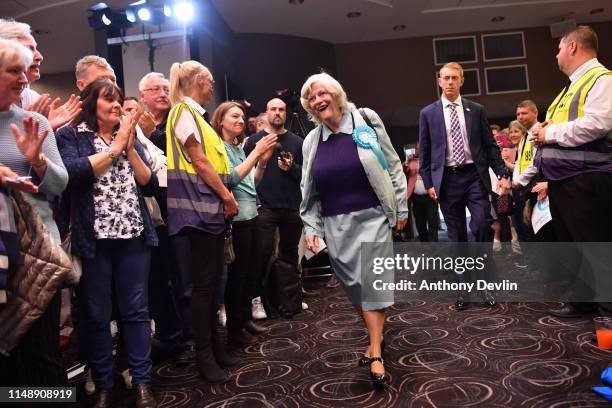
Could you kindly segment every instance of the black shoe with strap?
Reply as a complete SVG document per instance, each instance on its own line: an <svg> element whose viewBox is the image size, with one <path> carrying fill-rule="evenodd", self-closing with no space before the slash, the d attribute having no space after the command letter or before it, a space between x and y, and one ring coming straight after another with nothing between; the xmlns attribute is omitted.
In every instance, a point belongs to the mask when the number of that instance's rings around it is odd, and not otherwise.
<svg viewBox="0 0 612 408"><path fill-rule="evenodd" d="M363 355L359 358L358 362L358 366L366 366L370 364L371 362L371 358L364 355ZM386 345L384 338L383 339L380 346L381 346L381 354L384 356Z"/></svg>
<svg viewBox="0 0 612 408"><path fill-rule="evenodd" d="M370 369L370 375L372 380L375 387L381 387L389 383L390 379L389 375L385 372L380 373L374 372ZM377 362L384 364L384 360L380 357L370 357L370 367L372 363Z"/></svg>

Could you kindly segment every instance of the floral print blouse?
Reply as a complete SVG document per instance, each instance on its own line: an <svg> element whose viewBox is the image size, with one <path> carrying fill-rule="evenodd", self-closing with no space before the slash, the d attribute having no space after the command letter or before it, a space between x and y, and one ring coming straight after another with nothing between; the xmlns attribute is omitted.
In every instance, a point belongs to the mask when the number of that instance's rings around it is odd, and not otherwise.
<svg viewBox="0 0 612 408"><path fill-rule="evenodd" d="M140 236L144 228L138 197L138 192L133 170L127 159L126 154L122 153L114 164L103 174L97 179L93 186L93 193L95 217L94 228L96 239L128 239ZM97 153L104 151L110 147L96 131L94 139L94 146ZM90 131L84 122L78 128L79 132ZM111 139L114 140L115 133Z"/></svg>

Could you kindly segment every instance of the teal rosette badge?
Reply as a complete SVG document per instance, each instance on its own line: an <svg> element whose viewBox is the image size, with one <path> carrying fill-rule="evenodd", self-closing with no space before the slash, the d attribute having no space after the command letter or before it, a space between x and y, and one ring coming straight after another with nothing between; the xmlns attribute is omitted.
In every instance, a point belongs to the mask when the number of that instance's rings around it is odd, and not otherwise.
<svg viewBox="0 0 612 408"><path fill-rule="evenodd" d="M355 142L358 146L367 149L371 149L376 156L383 169L386 170L388 169L388 164L386 159L379 145L377 140L378 138L376 132L370 127L366 125L360 125L355 127L352 135Z"/></svg>

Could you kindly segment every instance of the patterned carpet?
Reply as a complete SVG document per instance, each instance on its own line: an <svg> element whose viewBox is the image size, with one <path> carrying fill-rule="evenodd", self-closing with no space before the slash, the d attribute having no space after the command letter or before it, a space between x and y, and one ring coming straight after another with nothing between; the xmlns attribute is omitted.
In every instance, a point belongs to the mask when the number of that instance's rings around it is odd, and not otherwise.
<svg viewBox="0 0 612 408"><path fill-rule="evenodd" d="M278 319L263 322L270 331L261 337L262 343L239 351L243 364L234 370L231 381L222 385L209 385L199 378L194 366L177 366L171 361L159 363L154 367L153 386L161 407L445 407L587 407L610 406L590 389L600 384L599 375L612 361L612 353L598 349L592 339L592 323L590 319L561 320L548 316L545 311L550 305L539 303L502 304L490 309L474 303L469 310L458 312L449 303L419 302L397 304L388 311L385 332L387 343L386 366L393 383L385 390L373 390L366 367L357 367L356 361L367 345L366 334L358 317L340 289L322 289L317 281L319 295L308 299L309 309L289 320ZM130 394L121 392L119 406L130 406L134 400Z"/></svg>

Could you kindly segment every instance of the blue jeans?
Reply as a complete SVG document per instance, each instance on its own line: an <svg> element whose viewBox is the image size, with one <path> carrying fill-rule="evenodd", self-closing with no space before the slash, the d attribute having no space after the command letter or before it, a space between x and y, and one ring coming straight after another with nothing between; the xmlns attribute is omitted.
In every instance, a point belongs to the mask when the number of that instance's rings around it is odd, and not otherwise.
<svg viewBox="0 0 612 408"><path fill-rule="evenodd" d="M149 383L152 364L150 358L150 319L148 309L148 279L150 263L150 249L146 246L142 237L130 239L96 239L96 258L82 260L83 272L79 286L79 303L82 322L82 335L84 336L85 354L92 373L92 378L98 389L109 389L113 387L113 374L112 339L109 326L112 312L111 287L114 286L123 332L118 334L123 336L130 371L134 384Z"/></svg>

